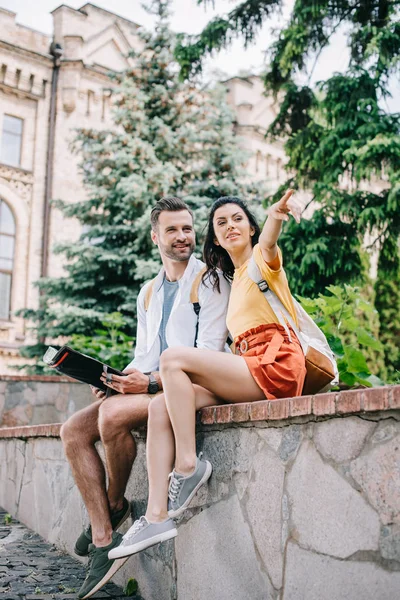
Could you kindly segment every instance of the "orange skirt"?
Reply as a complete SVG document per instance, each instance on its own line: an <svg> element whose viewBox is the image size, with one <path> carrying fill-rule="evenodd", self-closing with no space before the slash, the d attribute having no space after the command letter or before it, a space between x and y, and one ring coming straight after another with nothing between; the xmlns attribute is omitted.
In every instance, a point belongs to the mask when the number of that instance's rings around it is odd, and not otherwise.
<svg viewBox="0 0 400 600"><path fill-rule="evenodd" d="M301 345L294 331L289 327L291 342L284 327L278 324L270 324L256 327L247 331L235 339L235 353L242 355L246 362L251 374L264 393L266 398L271 400L281 398L300 396L302 391L306 374L305 359Z"/></svg>

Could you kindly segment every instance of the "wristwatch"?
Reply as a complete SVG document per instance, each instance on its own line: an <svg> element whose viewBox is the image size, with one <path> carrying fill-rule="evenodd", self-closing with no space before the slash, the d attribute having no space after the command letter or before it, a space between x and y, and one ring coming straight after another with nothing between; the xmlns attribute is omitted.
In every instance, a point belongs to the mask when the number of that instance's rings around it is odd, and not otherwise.
<svg viewBox="0 0 400 600"><path fill-rule="evenodd" d="M152 373L147 373L149 380L148 389L148 393L150 394L154 394L158 392L159 391L159 387L157 382L156 379Z"/></svg>

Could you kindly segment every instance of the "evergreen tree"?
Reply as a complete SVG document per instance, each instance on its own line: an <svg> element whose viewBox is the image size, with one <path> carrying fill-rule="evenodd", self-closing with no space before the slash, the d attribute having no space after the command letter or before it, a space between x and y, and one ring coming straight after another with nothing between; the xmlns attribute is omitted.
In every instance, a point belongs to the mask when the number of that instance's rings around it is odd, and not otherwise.
<svg viewBox="0 0 400 600"><path fill-rule="evenodd" d="M375 286L375 295L376 293L375 305L380 317L380 339L384 346L385 363L387 371L387 378L391 381L399 383L400 379L400 262L398 242L398 235L390 235L385 241L379 256L377 280Z"/></svg>
<svg viewBox="0 0 400 600"><path fill-rule="evenodd" d="M41 356L45 340L75 334L92 335L109 314L118 311L124 315L126 334L135 332L137 294L143 282L154 276L161 267L158 252L150 239L149 213L152 205L163 195L176 195L184 198L194 211L196 228L203 223L207 209L213 200L221 195L246 194L249 188L243 182L246 156L233 132L233 117L225 99L226 90L216 87L206 92L194 84L182 83L179 79L179 70L174 59L175 36L168 28L168 1L160 0L152 4L159 18L154 33L141 31L142 50L132 53L134 66L121 75L115 75L116 87L113 91L115 107L113 129L101 131L86 129L79 131L74 147L81 157L80 166L87 195L86 201L76 204L55 202L67 217L75 217L83 225L83 232L78 241L61 245L55 250L66 258L66 275L60 278L46 278L39 282L43 301L40 311L25 310L25 316L37 322L38 344L25 348L25 356Z"/></svg>

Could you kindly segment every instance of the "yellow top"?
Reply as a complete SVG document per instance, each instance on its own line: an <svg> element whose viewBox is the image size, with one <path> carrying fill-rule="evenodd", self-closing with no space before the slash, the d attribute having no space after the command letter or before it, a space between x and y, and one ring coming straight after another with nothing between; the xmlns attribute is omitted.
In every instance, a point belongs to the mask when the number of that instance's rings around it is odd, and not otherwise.
<svg viewBox="0 0 400 600"><path fill-rule="evenodd" d="M266 298L248 275L247 271L248 261L235 271L231 291L227 315L227 326L234 339L245 332L262 324L280 323ZM282 254L278 247L279 267L275 271L264 260L259 244L253 247L253 255L262 275L272 291L276 294L297 324L297 318L286 276L282 264Z"/></svg>

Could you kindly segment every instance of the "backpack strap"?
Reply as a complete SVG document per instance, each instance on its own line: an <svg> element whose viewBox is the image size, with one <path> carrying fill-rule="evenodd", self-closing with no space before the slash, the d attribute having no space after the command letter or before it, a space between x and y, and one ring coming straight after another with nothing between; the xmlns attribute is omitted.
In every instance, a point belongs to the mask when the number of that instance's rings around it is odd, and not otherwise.
<svg viewBox="0 0 400 600"><path fill-rule="evenodd" d="M284 328L290 340L291 340L290 332L288 326L288 322L298 336L299 330L294 321L294 320L286 308L276 294L270 289L268 284L262 276L261 272L253 256L252 256L249 261L247 269L248 276L254 281L269 303L279 322Z"/></svg>
<svg viewBox="0 0 400 600"><path fill-rule="evenodd" d="M144 308L147 313L147 309L148 310L152 296L155 281L155 277L154 279L150 281L148 288L147 288L145 297L144 302Z"/></svg>
<svg viewBox="0 0 400 600"><path fill-rule="evenodd" d="M190 296L190 302L192 303L194 311L197 317L196 327L195 334L194 343L194 347L196 347L198 335L199 325L199 316L201 307L199 301L199 290L202 280L202 278L208 268L205 266L198 272L192 284Z"/></svg>

